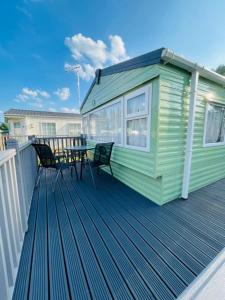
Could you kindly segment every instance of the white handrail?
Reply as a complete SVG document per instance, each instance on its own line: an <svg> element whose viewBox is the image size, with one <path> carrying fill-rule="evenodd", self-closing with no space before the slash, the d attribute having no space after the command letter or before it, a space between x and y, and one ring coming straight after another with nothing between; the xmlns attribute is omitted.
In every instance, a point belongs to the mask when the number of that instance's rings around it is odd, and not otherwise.
<svg viewBox="0 0 225 300"><path fill-rule="evenodd" d="M11 158L16 155L16 151L15 149L11 149L9 150L5 150L0 152L0 166L1 166L7 161Z"/></svg>
<svg viewBox="0 0 225 300"><path fill-rule="evenodd" d="M27 229L27 223L37 170L37 164L36 155L30 141L19 146L17 141L13 140L8 140L8 148L16 148L3 151L0 152L0 283L1 297L3 292L5 300L11 299L16 279L23 242L25 233Z"/></svg>

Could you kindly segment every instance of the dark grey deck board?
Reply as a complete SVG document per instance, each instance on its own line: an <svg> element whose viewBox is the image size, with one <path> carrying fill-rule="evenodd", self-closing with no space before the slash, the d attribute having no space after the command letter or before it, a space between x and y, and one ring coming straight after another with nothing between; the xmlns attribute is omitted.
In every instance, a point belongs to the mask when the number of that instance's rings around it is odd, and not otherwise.
<svg viewBox="0 0 225 300"><path fill-rule="evenodd" d="M125 281L121 274L117 268L111 254L107 249L104 242L98 234L98 232L91 218L86 211L85 208L80 205L77 207L78 203L78 199L77 195L71 195L71 194L67 197L71 198L73 204L77 214L79 217L85 230L93 250L103 273L106 279L111 292L114 298L121 299L121 300L133 298L131 293L128 287L126 286ZM62 186L62 191L66 192ZM85 222L81 221L85 218ZM75 201L72 200L75 197Z"/></svg>
<svg viewBox="0 0 225 300"><path fill-rule="evenodd" d="M59 225L57 212L55 202L54 196L51 188L47 188L47 207L48 229L48 250L49 272L50 298L56 300L66 299L70 299L70 291L69 287L67 283L67 275L65 267L65 260L62 245ZM50 177L47 177L47 184L51 185L50 181Z"/></svg>
<svg viewBox="0 0 225 300"><path fill-rule="evenodd" d="M47 188L46 183L45 176L42 176L41 181L39 195L36 225L35 237L32 262L30 284L29 295L29 299L35 300L42 299L48 299L49 293L48 270L48 242L47 218L46 195Z"/></svg>
<svg viewBox="0 0 225 300"><path fill-rule="evenodd" d="M31 205L29 218L28 223L28 229L30 229L26 232L24 241L23 246L23 250L21 254L19 269L19 271L17 277L16 285L14 291L14 298L17 299L27 299L29 294L30 282L30 277L32 265L33 252L35 232L36 228L36 222L38 206L39 194L40 193L36 192L33 197Z"/></svg>
<svg viewBox="0 0 225 300"><path fill-rule="evenodd" d="M63 248L65 260L65 266L67 270L68 276L68 286L70 287L71 297L73 299L91 299L91 297L85 274L76 240L74 238L73 232L70 221L68 217L68 213L65 207L60 190L56 189L55 198L55 202L57 210L58 220L60 227L61 233L61 237Z"/></svg>
<svg viewBox="0 0 225 300"><path fill-rule="evenodd" d="M105 174L100 175L97 179L97 190L94 189L89 179L89 174L85 174L83 182L78 182L66 172L64 179L60 178L56 188L56 193L52 193L51 179L55 172L49 172L42 176L40 186L34 192L29 219L29 229L25 237L18 275L13 300L28 299L165 299L175 299L210 262L225 245L225 180L219 181L209 186L192 193L188 201L177 200L162 207L156 205L120 182Z"/></svg>

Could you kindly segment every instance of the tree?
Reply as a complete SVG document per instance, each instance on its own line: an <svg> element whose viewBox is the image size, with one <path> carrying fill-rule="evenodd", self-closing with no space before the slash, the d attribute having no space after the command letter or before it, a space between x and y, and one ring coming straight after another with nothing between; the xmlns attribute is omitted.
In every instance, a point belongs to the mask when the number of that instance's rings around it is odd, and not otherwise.
<svg viewBox="0 0 225 300"><path fill-rule="evenodd" d="M222 64L218 66L215 71L219 74L225 76L225 65Z"/></svg>
<svg viewBox="0 0 225 300"><path fill-rule="evenodd" d="M8 125L5 123L1 123L0 126L0 130L4 133L8 133L9 132Z"/></svg>

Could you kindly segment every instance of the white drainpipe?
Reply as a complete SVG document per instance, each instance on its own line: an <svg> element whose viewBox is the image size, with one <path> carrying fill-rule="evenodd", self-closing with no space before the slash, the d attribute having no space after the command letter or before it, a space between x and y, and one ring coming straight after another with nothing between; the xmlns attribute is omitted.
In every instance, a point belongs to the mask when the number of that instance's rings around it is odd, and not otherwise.
<svg viewBox="0 0 225 300"><path fill-rule="evenodd" d="M193 137L194 133L195 113L196 109L197 89L198 86L199 72L196 70L192 72L191 80L190 93L189 107L188 122L187 136L186 143L185 157L184 166L183 179L182 194L182 198L187 200L188 196L189 186L192 160Z"/></svg>

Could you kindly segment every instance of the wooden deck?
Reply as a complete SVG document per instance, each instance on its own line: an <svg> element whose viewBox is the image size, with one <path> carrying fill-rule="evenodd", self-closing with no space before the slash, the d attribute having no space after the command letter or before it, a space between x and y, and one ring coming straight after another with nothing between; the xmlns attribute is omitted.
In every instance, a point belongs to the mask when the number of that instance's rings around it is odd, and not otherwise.
<svg viewBox="0 0 225 300"><path fill-rule="evenodd" d="M52 172L47 172L41 179L40 187L35 190L29 220L29 229L25 238L13 300L30 299L34 300L51 299L122 299L175 299L195 278L210 262L225 245L225 179L216 183L191 194L188 201L177 200L162 207L157 206L115 179L103 174L97 177L97 190L93 188L87 173L83 181L78 182L67 173L59 182L54 194L51 186Z"/></svg>

